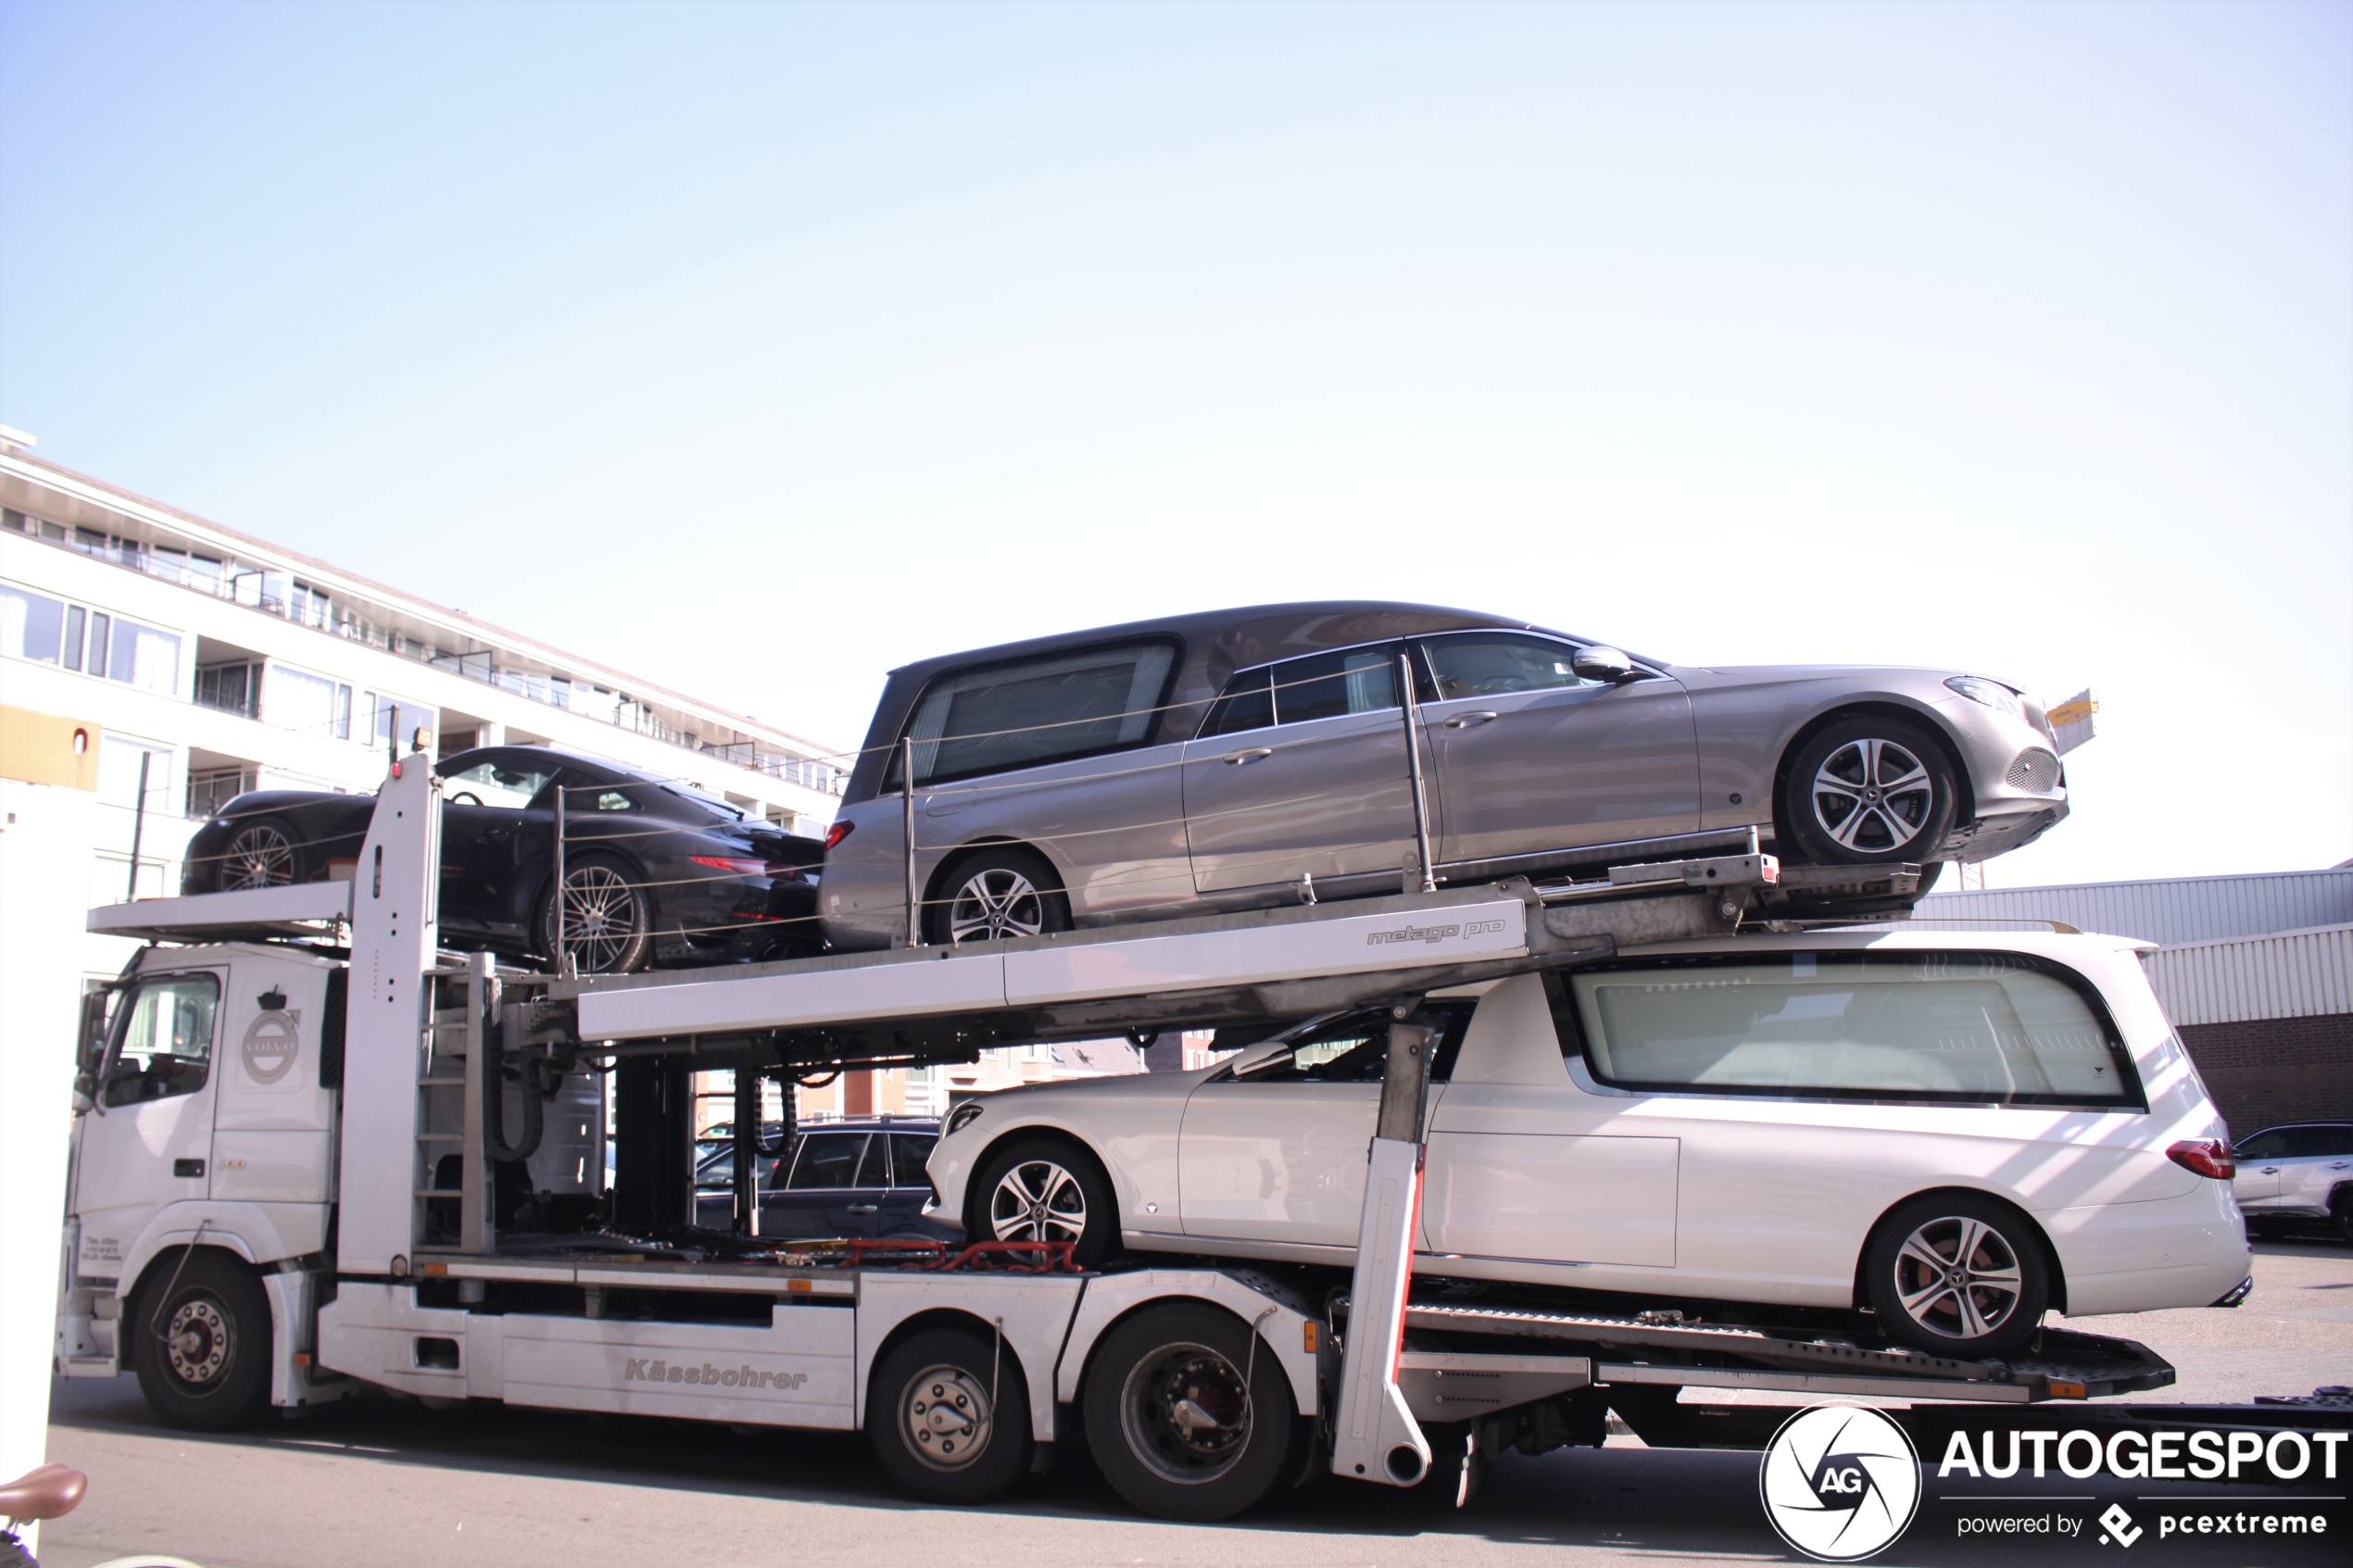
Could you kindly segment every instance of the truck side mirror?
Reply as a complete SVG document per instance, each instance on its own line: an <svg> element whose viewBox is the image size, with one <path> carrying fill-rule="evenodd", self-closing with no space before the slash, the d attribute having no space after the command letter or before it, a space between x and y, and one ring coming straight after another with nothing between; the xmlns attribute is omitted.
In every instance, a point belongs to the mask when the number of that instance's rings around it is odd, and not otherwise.
<svg viewBox="0 0 2353 1568"><path fill-rule="evenodd" d="M1571 670L1580 679L1618 684L1635 678L1638 673L1629 657L1618 648L1596 645L1578 648L1572 656Z"/></svg>

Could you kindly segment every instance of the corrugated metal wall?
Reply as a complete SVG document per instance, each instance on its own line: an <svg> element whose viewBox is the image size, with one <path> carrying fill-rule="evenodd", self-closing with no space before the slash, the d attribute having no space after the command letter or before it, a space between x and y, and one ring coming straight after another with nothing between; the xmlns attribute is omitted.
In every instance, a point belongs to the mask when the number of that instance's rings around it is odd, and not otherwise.
<svg viewBox="0 0 2353 1568"><path fill-rule="evenodd" d="M2175 947L2144 955L2145 970L2175 1027L2273 1019L2353 1013L2353 922L2315 930Z"/></svg>
<svg viewBox="0 0 2353 1568"><path fill-rule="evenodd" d="M1997 930L2005 922L2024 920L2059 921L2084 931L2139 937L2166 947L2353 923L2353 867L2310 872L1931 894L1917 908L1911 929L1939 928L1941 917L1954 930Z"/></svg>

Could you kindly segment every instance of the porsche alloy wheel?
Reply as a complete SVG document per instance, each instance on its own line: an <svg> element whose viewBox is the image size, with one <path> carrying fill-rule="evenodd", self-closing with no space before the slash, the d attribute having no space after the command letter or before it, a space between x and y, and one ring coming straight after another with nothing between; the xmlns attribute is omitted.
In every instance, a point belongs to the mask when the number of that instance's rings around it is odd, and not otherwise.
<svg viewBox="0 0 2353 1568"><path fill-rule="evenodd" d="M242 825L230 839L221 855L219 885L223 890L237 890L291 884L296 879L296 854L291 835L281 823L269 818Z"/></svg>
<svg viewBox="0 0 2353 1568"><path fill-rule="evenodd" d="M580 974L629 972L642 966L651 947L649 903L644 892L617 866L602 860L585 860L567 868L562 898L563 919L560 945L557 939L554 898L542 898L541 934L551 957L570 956Z"/></svg>

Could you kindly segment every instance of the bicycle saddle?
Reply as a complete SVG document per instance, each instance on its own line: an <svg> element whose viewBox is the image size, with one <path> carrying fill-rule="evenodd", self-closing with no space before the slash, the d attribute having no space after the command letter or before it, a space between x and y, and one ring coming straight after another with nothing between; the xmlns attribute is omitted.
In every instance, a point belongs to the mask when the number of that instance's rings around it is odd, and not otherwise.
<svg viewBox="0 0 2353 1568"><path fill-rule="evenodd" d="M88 1479L84 1474L56 1462L42 1466L0 1487L0 1517L20 1520L50 1520L68 1514L76 1508L87 1490Z"/></svg>

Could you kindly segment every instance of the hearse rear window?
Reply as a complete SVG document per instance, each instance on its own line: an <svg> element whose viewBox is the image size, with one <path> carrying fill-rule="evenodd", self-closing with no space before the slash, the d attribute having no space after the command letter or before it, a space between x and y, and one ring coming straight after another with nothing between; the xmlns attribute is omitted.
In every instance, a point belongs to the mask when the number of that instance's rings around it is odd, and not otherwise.
<svg viewBox="0 0 2353 1568"><path fill-rule="evenodd" d="M1022 662L946 674L934 681L917 704L910 729L917 785L923 785L1138 746L1149 737L1177 650L1167 642L1152 641L1062 653ZM898 768L894 758L884 787L898 788Z"/></svg>
<svg viewBox="0 0 2353 1568"><path fill-rule="evenodd" d="M1716 955L1600 966L1569 975L1563 1040L1573 1027L1594 1079L1615 1086L1654 1092L2145 1109L2142 1088L2124 1046L2095 990L2065 966L2021 954L1910 951Z"/></svg>

